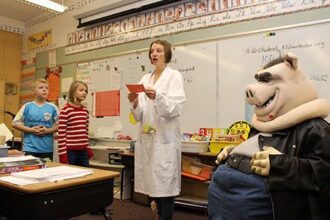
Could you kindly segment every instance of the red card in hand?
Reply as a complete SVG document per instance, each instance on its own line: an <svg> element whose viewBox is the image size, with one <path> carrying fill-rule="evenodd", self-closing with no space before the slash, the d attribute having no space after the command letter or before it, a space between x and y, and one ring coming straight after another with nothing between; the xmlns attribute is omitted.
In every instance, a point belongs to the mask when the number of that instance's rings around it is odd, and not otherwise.
<svg viewBox="0 0 330 220"><path fill-rule="evenodd" d="M143 84L126 84L126 86L129 90L130 92L135 93L144 92L145 88Z"/></svg>

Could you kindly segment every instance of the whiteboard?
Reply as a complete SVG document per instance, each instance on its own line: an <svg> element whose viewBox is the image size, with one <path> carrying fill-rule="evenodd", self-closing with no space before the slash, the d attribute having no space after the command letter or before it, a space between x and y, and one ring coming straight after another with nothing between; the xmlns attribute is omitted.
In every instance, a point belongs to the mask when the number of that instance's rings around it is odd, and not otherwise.
<svg viewBox="0 0 330 220"><path fill-rule="evenodd" d="M289 51L298 55L300 65L316 85L320 96L326 98L330 101L330 84L329 80L330 68L330 22L313 25L272 30L275 36L265 36L265 32L256 33L200 43L190 44L174 47L172 62L168 65L180 71L184 79L184 85L186 97L182 118L182 132L197 133L199 128L212 127L224 128L240 120L250 121L253 109L245 103L245 88L247 84L254 82L254 74L259 67L278 55L278 49L282 52ZM105 64L111 68L101 68L102 74L93 77L92 91L108 90L113 88L112 78L107 75L114 71L120 74L120 116L98 118L90 117L90 130L95 133L98 128L111 127L121 127L121 133L136 137L138 126L129 123L129 106L127 95L126 83L137 83L144 74L152 72L154 68L150 63L147 50L143 52L136 52L109 58Z"/></svg>
<svg viewBox="0 0 330 220"><path fill-rule="evenodd" d="M257 69L279 55L279 51L284 52L289 51L295 53L298 57L298 63L315 84L320 97L326 97L330 102L330 84L329 80L330 70L330 22L325 23L272 31L274 36L268 36L264 33L260 33L237 37L218 41L219 78L218 76L219 96L217 108L219 112L219 125L227 127L235 121L242 120L250 120L253 111L250 106L245 104L245 89L246 85L254 81L254 75ZM327 121L330 121L328 116Z"/></svg>
<svg viewBox="0 0 330 220"><path fill-rule="evenodd" d="M186 96L186 102L184 106L183 114L181 120L181 128L182 132L197 132L200 127L216 127L216 108L217 104L216 91L217 85L216 74L217 76L216 42L207 42L198 44L181 46L173 48L173 53L172 62L168 65L180 71L184 79L184 85ZM126 83L137 83L144 74L152 72L154 68L150 63L147 50L144 52L132 53L117 57L111 58L107 64L121 74L120 101L120 116L98 118L90 117L90 129L95 134L98 128L110 127L120 123L122 128L120 132L136 137L138 126L131 125L128 120L129 114L129 105L127 95ZM98 76L91 77L96 80L93 84L91 91L104 91L105 88L110 88L109 75L112 69L107 72L102 72L103 77L98 73L91 73Z"/></svg>
<svg viewBox="0 0 330 220"><path fill-rule="evenodd" d="M179 70L183 76L184 80L184 85L186 96L186 100L182 117L182 131L191 133L194 132L198 132L199 128L212 127L216 127L216 104L217 100L216 95L217 84L216 77L217 73L216 64L217 61L216 56L216 42L209 42L200 44L183 46L174 48L173 53L173 59L171 65L174 68Z"/></svg>

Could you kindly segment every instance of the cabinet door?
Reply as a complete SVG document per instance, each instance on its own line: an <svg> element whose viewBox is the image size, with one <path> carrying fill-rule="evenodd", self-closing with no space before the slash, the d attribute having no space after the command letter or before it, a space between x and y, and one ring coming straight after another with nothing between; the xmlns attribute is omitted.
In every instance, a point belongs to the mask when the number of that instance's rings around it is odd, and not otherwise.
<svg viewBox="0 0 330 220"><path fill-rule="evenodd" d="M0 123L3 123L4 121L4 89L5 91L4 81L2 80L0 80Z"/></svg>
<svg viewBox="0 0 330 220"><path fill-rule="evenodd" d="M4 72L4 79L5 83L13 83L16 87L16 94L11 94L5 95L4 101L5 103L5 110L15 114L19 111L20 93L19 95L20 88L21 66L22 44L22 36L18 34L14 33L6 32L4 39L5 46L4 47L4 58L3 56L4 64L3 70ZM12 128L12 116L5 114L4 117L4 121L7 127L11 130Z"/></svg>
<svg viewBox="0 0 330 220"><path fill-rule="evenodd" d="M5 43L4 50L4 58L3 56L4 64L4 73L6 82L8 82L19 83L20 79L21 71L21 67L22 45L22 36L18 34L9 32L5 34L4 43Z"/></svg>
<svg viewBox="0 0 330 220"><path fill-rule="evenodd" d="M4 51L5 45L4 43L5 33L4 31L0 31L0 80L4 80ZM2 92L0 95L3 94Z"/></svg>

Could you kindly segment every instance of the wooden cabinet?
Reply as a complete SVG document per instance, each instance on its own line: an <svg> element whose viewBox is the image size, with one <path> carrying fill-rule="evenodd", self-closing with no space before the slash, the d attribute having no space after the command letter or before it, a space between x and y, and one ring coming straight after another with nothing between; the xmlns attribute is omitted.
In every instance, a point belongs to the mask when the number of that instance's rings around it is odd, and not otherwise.
<svg viewBox="0 0 330 220"><path fill-rule="evenodd" d="M0 123L4 121L4 94L3 96L4 92L3 92L5 87L4 86L4 81L2 80L0 80L0 93L1 91L0 96Z"/></svg>
<svg viewBox="0 0 330 220"><path fill-rule="evenodd" d="M4 122L9 129L12 129L11 122L12 124L12 116L5 114L5 110L6 111L16 114L19 109L19 101L20 95L19 93L21 69L22 42L22 35L17 34L4 31L0 31L0 79L1 83L0 88L0 123ZM6 87L6 83L8 87L8 85L12 85L13 94L5 94Z"/></svg>
<svg viewBox="0 0 330 220"><path fill-rule="evenodd" d="M203 211L207 214L208 200L208 188L210 181L202 181L195 179L186 177L182 177L181 186L181 191L180 195L176 199L175 203L176 205L194 209ZM185 156L198 158L201 163L211 166L215 166L216 154L208 152L206 153L181 153Z"/></svg>
<svg viewBox="0 0 330 220"><path fill-rule="evenodd" d="M190 208L203 211L203 212L207 213L208 199L208 188L210 181L200 181L190 178L182 177L181 184L182 187L180 196L177 197L175 203L178 206L183 206L187 208ZM213 166L215 165L216 154L208 153L181 153L186 156L198 157L202 163L204 163ZM135 177L134 176L134 153L122 153L122 163L125 167L126 173L130 168L131 172L131 178ZM144 205L149 205L150 201L146 195L144 195L143 199L140 198L142 194L134 193L132 190L132 197L133 201L140 203ZM134 195L140 197L137 199L134 198Z"/></svg>
<svg viewBox="0 0 330 220"><path fill-rule="evenodd" d="M1 31L0 32L0 80L4 80L5 76L4 78L4 59L5 43L4 45L5 33L7 32ZM2 93L3 95L3 92Z"/></svg>

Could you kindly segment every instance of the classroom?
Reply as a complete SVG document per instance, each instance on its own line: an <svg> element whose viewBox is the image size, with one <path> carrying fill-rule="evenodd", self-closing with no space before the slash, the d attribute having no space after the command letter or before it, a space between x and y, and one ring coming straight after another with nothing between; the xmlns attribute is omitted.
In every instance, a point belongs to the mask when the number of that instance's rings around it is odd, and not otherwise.
<svg viewBox="0 0 330 220"><path fill-rule="evenodd" d="M307 219L330 219L330 191L328 182L330 178L330 61L330 0L80 0L0 0L0 220L27 219L127 220L134 219L182 220L189 218L198 220L265 219Z"/></svg>

